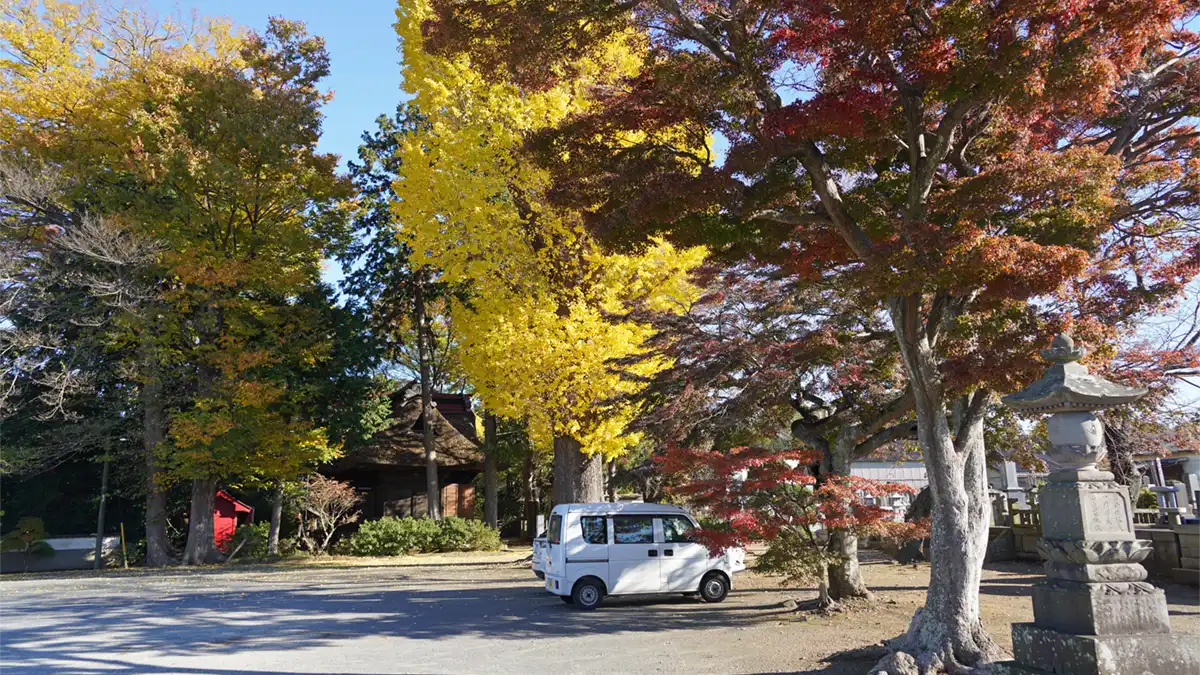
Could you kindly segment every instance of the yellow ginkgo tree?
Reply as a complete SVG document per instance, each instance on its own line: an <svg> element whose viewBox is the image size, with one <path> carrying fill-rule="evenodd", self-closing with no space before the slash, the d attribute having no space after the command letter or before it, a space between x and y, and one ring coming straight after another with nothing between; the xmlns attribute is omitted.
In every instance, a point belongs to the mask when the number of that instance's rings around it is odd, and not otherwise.
<svg viewBox="0 0 1200 675"><path fill-rule="evenodd" d="M662 241L638 253L620 254L605 251L583 230L581 214L555 208L545 197L550 178L522 155L526 137L584 109L589 90L632 72L644 45L636 32L619 36L594 55L580 59L551 87L533 92L490 79L463 56L445 58L429 48L420 28L431 12L427 0L403 0L397 12L405 84L425 122L400 145L402 176L395 184L394 214L414 252L413 262L438 268L445 281L470 286L471 298L453 308L454 323L463 337L460 350L464 370L486 408L498 415L527 421L538 443L554 447L554 501L601 501L603 484L601 460L617 456L639 440L625 428L637 411L630 400L644 380L668 364L642 356L651 327L625 317L637 306L660 310L685 307L697 294L687 277L704 257L703 249L678 249Z"/></svg>

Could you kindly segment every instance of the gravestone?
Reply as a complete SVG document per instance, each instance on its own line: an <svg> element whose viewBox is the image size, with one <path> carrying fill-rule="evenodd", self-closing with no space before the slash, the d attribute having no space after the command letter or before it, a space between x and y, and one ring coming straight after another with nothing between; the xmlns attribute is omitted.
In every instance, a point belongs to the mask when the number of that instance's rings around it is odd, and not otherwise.
<svg viewBox="0 0 1200 675"><path fill-rule="evenodd" d="M1167 486L1177 488L1175 492L1179 514L1181 518L1193 517L1195 513L1195 505L1187 485L1183 482L1175 480L1169 480Z"/></svg>
<svg viewBox="0 0 1200 675"><path fill-rule="evenodd" d="M1060 335L1042 356L1052 363L1043 378L1020 392L1003 398L1006 405L1022 413L1050 413L1047 425L1052 448L1041 457L1052 470L1039 494L1042 534L1037 546L1045 561L1046 579L1033 585L1034 622L1014 624L1012 629L1014 661L999 665L1001 673L1077 675L1194 675L1200 671L1200 645L1194 636L1171 634L1164 592L1145 581L1147 572L1140 563L1152 553L1152 543L1134 536L1133 509L1126 489L1115 482L1113 474L1096 468L1105 455L1103 425L1093 412L1131 403L1145 395L1145 390L1122 386L1092 375L1078 361L1085 353L1066 335Z"/></svg>
<svg viewBox="0 0 1200 675"><path fill-rule="evenodd" d="M1018 475L1018 468L1015 462L1005 460L1002 465L1002 476L1004 487L1010 501L1015 501L1019 508L1024 509L1029 508L1028 496L1026 492L1020 485Z"/></svg>

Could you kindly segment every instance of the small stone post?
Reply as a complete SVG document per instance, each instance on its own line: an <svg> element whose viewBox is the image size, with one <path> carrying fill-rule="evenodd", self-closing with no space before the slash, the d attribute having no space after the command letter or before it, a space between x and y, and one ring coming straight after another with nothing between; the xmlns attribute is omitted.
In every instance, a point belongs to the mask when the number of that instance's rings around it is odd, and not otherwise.
<svg viewBox="0 0 1200 675"><path fill-rule="evenodd" d="M1051 471L1039 495L1042 533L1037 547L1045 560L1046 579L1033 585L1034 622L1012 625L1014 661L1000 665L999 671L1015 674L1101 675L1194 675L1200 671L1200 642L1192 636L1170 634L1165 593L1146 582L1147 572L1140 563L1152 553L1152 543L1135 537L1128 490L1114 482L1113 474L1096 468L1106 454L1102 424L1093 412L1134 402L1147 391L1116 384L1090 374L1079 361L1085 352L1063 333L1041 355L1052 364L1042 379L1002 400L1010 407L1023 413L1051 413L1047 426L1052 448L1043 456Z"/></svg>

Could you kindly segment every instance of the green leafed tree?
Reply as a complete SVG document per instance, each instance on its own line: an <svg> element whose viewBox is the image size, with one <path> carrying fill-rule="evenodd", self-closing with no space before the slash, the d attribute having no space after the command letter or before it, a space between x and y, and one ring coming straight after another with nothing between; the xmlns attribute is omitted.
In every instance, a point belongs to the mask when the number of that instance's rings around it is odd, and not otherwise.
<svg viewBox="0 0 1200 675"><path fill-rule="evenodd" d="M353 193L349 182L336 175L336 156L317 153L323 105L330 96L318 86L329 70L323 40L307 35L301 23L274 18L264 34L243 36L235 59L209 67L184 67L179 90L163 103L175 111L168 123L147 130L133 156L136 180L129 212L167 248L161 259L167 274L164 361L188 364L189 401L170 412L167 439L158 451L170 476L192 482L192 501L184 563L198 564L215 558L211 520L218 481L237 475L294 476L337 453L323 429L302 407L304 393L289 385L287 373L312 367L329 358L330 342L311 332L312 314L298 299L318 282L321 256L344 239L344 220L339 205Z"/></svg>
<svg viewBox="0 0 1200 675"><path fill-rule="evenodd" d="M465 386L456 354L457 338L449 310L449 298L458 290L440 281L436 268L413 266L406 232L391 206L395 198L394 184L403 177L400 147L413 132L427 125L417 110L402 103L393 116L382 115L377 118L377 129L363 133L357 161L349 162L350 174L360 193L360 209L354 218L354 239L339 257L349 270L343 287L355 312L364 317L372 333L383 343L387 360L416 376L420 387L424 420L434 419L432 394L435 389L448 390ZM427 495L439 494L438 463L434 442L435 425L423 425ZM430 498L430 517L439 518L440 500Z"/></svg>

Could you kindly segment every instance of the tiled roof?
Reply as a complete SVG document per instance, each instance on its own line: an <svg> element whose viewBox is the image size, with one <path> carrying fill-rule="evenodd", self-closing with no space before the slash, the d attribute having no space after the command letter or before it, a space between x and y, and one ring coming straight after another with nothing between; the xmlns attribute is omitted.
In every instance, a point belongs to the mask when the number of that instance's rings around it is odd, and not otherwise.
<svg viewBox="0 0 1200 675"><path fill-rule="evenodd" d="M370 443L335 462L334 469L347 469L374 465L393 466L425 466L420 388L412 384L390 395L392 406L392 424L374 437ZM435 436L434 443L439 465L449 467L482 465L483 457L475 429L475 417L470 408L469 398L462 394L434 393Z"/></svg>

